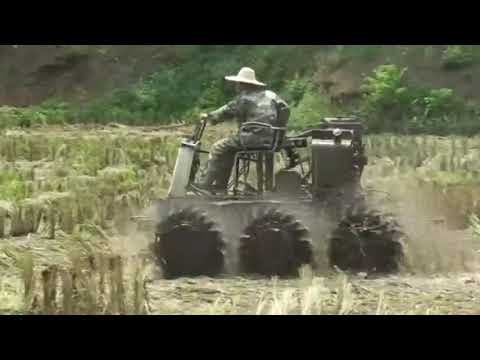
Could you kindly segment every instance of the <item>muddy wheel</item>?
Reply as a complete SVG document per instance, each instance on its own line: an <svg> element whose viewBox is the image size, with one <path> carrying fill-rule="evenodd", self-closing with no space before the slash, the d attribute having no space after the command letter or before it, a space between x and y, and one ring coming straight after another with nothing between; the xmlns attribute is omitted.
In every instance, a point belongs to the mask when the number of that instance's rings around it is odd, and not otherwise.
<svg viewBox="0 0 480 360"><path fill-rule="evenodd" d="M313 256L311 242L308 231L300 222L295 220L292 216L284 214L275 210L263 211L248 225L240 239L240 267L243 273L252 273L267 276L297 276L301 265L312 264Z"/></svg>
<svg viewBox="0 0 480 360"><path fill-rule="evenodd" d="M175 278L185 276L215 276L219 274L223 271L224 263L224 244L221 234L216 228L215 224L207 219L206 214L190 209L186 209L171 213L168 217L157 226L156 233L156 239L151 248L154 254L158 264L161 267L166 278Z"/></svg>
<svg viewBox="0 0 480 360"><path fill-rule="evenodd" d="M403 261L403 254L404 250L402 241L405 235L399 230L398 224L394 220L380 214L373 212L346 216L346 218L341 221L338 227L333 233L329 242L329 254L330 264L339 268L344 271L349 271L373 273L394 273L398 272Z"/></svg>

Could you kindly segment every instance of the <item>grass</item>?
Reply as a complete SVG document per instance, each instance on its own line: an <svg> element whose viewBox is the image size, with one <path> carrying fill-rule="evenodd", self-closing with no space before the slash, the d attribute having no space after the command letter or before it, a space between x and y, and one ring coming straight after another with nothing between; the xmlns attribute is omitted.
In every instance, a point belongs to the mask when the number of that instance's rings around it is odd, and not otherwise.
<svg viewBox="0 0 480 360"><path fill-rule="evenodd" d="M73 315L77 314L96 315L100 314L121 315L130 314L139 315L146 314L148 307L145 292L145 280L142 267L139 263L135 263L135 271L127 283L124 272L125 268L124 259L118 256L109 257L99 256L91 256L86 259L76 259L70 268L63 269L52 265L39 272L34 270L34 264L30 262L22 264L21 269L24 285L23 304L25 313L50 315L63 314Z"/></svg>
<svg viewBox="0 0 480 360"><path fill-rule="evenodd" d="M208 279L180 280L164 283L158 282L147 287L152 295L151 305L155 309L154 314L196 314L222 315L226 314L275 316L282 315L341 315L345 316L365 314L372 315L429 315L452 314L474 314L478 312L478 306L471 302L471 298L478 279L451 276L423 278L405 278L369 280L354 275L338 274L324 274L320 277L310 271L304 272L298 280L260 279L217 279L213 281ZM252 294L243 288L243 284L256 291Z"/></svg>
<svg viewBox="0 0 480 360"><path fill-rule="evenodd" d="M345 275L338 278L339 283L334 300L333 308L328 309L327 303L329 299L330 291L324 284L323 278L315 278L310 268L303 268L299 282L299 289L292 288L287 290L279 291L276 286L276 281L273 282L273 293L270 298L267 296L259 302L256 311L256 315L349 315L354 307L352 290L352 286Z"/></svg>
<svg viewBox="0 0 480 360"><path fill-rule="evenodd" d="M146 277L144 260L136 257L122 257L111 250L108 242L100 240L98 234L94 237L86 235L86 228L69 238L50 240L40 245L32 245L22 246L13 241L8 240L2 246L3 264L12 276L3 279L0 298L5 300L0 305L8 311L29 314L85 314L89 315L100 314L145 314L147 310L145 286Z"/></svg>
<svg viewBox="0 0 480 360"><path fill-rule="evenodd" d="M368 136L366 146L371 162L365 173L364 183L376 206L395 211L402 223L416 237L410 248L407 276L394 281L415 293L402 304L395 298L404 292L380 280L366 280L356 275L315 273L306 267L298 280L221 279L217 281L184 279L177 282L155 281L151 264L138 256L146 246L146 240L135 232L129 217L148 207L153 199L164 196L174 164L179 137L190 129L158 130L135 128L56 128L25 131L10 131L0 138L1 165L5 170L1 178L0 216L3 239L0 245L0 309L1 313L99 314L189 313L228 314L333 314L452 313L456 305L442 297L442 287L424 292L425 283L416 284L429 276L445 276L445 288L463 295L458 276L448 279L449 274L475 271L477 262L478 222L470 214L478 214L477 150L480 138L377 135ZM205 149L215 139L233 130L225 126L206 133ZM477 237L460 236L447 228L472 229ZM475 307L463 301L469 297L464 295L461 312L476 311ZM446 227L434 227L431 223L440 219ZM11 193L18 186L29 190ZM422 278L407 277L412 271Z"/></svg>

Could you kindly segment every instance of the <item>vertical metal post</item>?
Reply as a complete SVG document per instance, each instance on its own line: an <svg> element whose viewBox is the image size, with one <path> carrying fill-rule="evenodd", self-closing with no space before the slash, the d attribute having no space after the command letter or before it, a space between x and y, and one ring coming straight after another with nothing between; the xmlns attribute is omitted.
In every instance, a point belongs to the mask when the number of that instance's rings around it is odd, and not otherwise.
<svg viewBox="0 0 480 360"><path fill-rule="evenodd" d="M266 153L265 156L265 167L266 167L265 171L265 175L266 191L272 191L273 189L274 165L274 153Z"/></svg>
<svg viewBox="0 0 480 360"><path fill-rule="evenodd" d="M264 183L264 179L263 162L264 158L263 153L258 152L257 155L256 170L257 168L257 188L258 192L263 192Z"/></svg>
<svg viewBox="0 0 480 360"><path fill-rule="evenodd" d="M234 190L233 188L234 195L237 195L239 182L239 175L240 177L239 170L241 158L238 154L235 159L235 173L234 186Z"/></svg>

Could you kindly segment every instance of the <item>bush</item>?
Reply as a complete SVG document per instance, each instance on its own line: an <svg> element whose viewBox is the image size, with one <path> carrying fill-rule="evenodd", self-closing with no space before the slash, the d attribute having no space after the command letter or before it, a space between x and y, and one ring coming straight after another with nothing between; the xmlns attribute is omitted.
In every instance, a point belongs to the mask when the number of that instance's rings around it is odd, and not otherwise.
<svg viewBox="0 0 480 360"><path fill-rule="evenodd" d="M32 116L35 117L36 116L38 120L36 122L43 124L52 125L62 125L68 122L72 119L72 111L71 106L67 103L58 99L51 99L41 104L37 107L32 107Z"/></svg>
<svg viewBox="0 0 480 360"><path fill-rule="evenodd" d="M443 88L441 89L434 89L429 91L429 92L423 99L425 110L424 114L426 117L431 116L438 116L442 114L449 114L455 111L462 110L462 105L460 101L456 97L452 89Z"/></svg>
<svg viewBox="0 0 480 360"><path fill-rule="evenodd" d="M439 135L456 134L470 134L480 131L480 123L474 109L469 108L451 89L444 88L440 89L424 89L411 85L407 85L404 79L407 69L401 69L395 65L383 65L374 70L373 76L367 77L362 88L364 92L364 104L361 112L366 121L369 130L374 133L385 132L392 132L414 134L426 133Z"/></svg>
<svg viewBox="0 0 480 360"><path fill-rule="evenodd" d="M333 110L332 105L326 96L323 96L316 88L309 84L302 98L299 102L298 105L292 108L290 124L289 127L296 130L317 126L321 123L324 117L332 116Z"/></svg>
<svg viewBox="0 0 480 360"><path fill-rule="evenodd" d="M374 132L378 132L387 129L394 132L401 131L404 125L404 118L409 115L414 98L414 94L405 84L404 78L407 68L402 69L395 65L382 65L375 69L372 76L365 78L364 83L361 88L364 94L363 98L364 102L363 107L364 116L367 118L369 129Z"/></svg>
<svg viewBox="0 0 480 360"><path fill-rule="evenodd" d="M306 92L312 90L312 85L310 81L306 79L296 76L293 80L287 81L282 92L283 97L288 104L292 107L296 107L304 97Z"/></svg>
<svg viewBox="0 0 480 360"><path fill-rule="evenodd" d="M442 57L443 67L448 70L455 70L467 67L472 64L473 64L474 60L473 54L470 49L466 46L458 45L449 45L444 52Z"/></svg>
<svg viewBox="0 0 480 360"><path fill-rule="evenodd" d="M42 105L25 108L3 107L0 108L0 119L1 127L17 127L28 128L32 126L61 125L72 119L72 111L66 103L54 99L40 104Z"/></svg>
<svg viewBox="0 0 480 360"><path fill-rule="evenodd" d="M374 70L373 76L365 78L365 83L361 89L364 93L365 104L371 112L383 112L399 106L403 106L408 105L411 100L411 97L404 83L404 76L408 68L401 69L395 65L383 65Z"/></svg>

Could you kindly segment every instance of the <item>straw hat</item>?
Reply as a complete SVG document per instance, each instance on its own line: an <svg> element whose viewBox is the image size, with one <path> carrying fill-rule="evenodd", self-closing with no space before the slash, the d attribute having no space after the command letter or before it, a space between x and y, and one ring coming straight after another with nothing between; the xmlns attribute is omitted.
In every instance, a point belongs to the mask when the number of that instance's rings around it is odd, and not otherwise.
<svg viewBox="0 0 480 360"><path fill-rule="evenodd" d="M238 75L234 76L227 76L224 78L228 81L238 82L243 83L251 84L259 86L265 86L267 85L256 80L256 77L255 72L252 68L244 67L239 71Z"/></svg>

